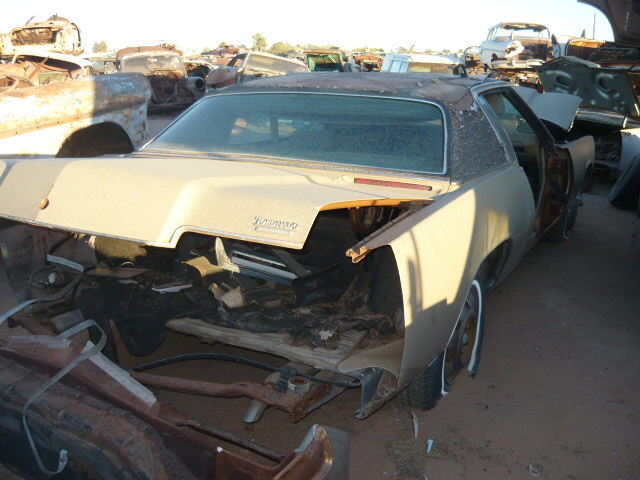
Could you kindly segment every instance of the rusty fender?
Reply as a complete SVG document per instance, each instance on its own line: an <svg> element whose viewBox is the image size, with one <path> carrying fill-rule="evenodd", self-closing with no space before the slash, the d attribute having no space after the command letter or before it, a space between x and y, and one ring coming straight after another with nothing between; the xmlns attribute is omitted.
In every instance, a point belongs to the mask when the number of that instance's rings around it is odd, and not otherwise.
<svg viewBox="0 0 640 480"><path fill-rule="evenodd" d="M299 448L285 456L278 455L249 441L189 418L155 397L152 393L100 353L79 365L40 396L27 412L28 422L38 450L45 464L50 467L55 465L57 452L63 449L70 453L65 472L72 478L123 479L146 479L285 480L336 480L348 478L348 440L344 432L315 425L309 432ZM40 335L14 338L0 350L0 460L28 477L40 475L22 427L21 418L25 402L53 375L81 353L83 347L81 343ZM214 437L248 448L272 461L263 464L219 447Z"/></svg>
<svg viewBox="0 0 640 480"><path fill-rule="evenodd" d="M55 129L56 137L61 137L59 143L75 130L85 126L105 122L112 122L121 126L128 134L133 144L139 146L145 139L146 108L151 94L151 88L144 75L137 73L121 73L117 74L96 76L15 90L0 95L0 139L5 139L33 132L41 133L47 129L68 124L68 134L63 136ZM45 145L32 153L47 153L57 147L51 146L42 138L38 137L38 143ZM7 150L6 153L31 153L13 151Z"/></svg>

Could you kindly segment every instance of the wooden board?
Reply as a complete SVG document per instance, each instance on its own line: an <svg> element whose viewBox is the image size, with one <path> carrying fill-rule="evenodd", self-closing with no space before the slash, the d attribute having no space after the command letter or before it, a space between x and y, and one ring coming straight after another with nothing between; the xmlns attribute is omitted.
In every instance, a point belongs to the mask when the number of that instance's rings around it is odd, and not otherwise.
<svg viewBox="0 0 640 480"><path fill-rule="evenodd" d="M284 357L290 360L315 366L321 368L336 369L340 362L346 358L351 351L362 339L365 335L365 331L352 331L341 334L337 349L329 350L321 348L313 348L301 345L291 345L289 336L284 333L254 333L242 330L222 327L211 324L198 319L182 318L168 321L167 327L173 330L207 339L254 350L273 354Z"/></svg>

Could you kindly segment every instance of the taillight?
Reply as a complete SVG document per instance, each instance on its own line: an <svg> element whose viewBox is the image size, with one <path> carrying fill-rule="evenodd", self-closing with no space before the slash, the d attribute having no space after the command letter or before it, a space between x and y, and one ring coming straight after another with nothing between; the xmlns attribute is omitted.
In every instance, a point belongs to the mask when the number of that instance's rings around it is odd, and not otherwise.
<svg viewBox="0 0 640 480"><path fill-rule="evenodd" d="M411 189L431 191L433 187L426 185L409 183L393 181L379 180L364 178L354 178L354 183L359 184L382 186L397 188Z"/></svg>

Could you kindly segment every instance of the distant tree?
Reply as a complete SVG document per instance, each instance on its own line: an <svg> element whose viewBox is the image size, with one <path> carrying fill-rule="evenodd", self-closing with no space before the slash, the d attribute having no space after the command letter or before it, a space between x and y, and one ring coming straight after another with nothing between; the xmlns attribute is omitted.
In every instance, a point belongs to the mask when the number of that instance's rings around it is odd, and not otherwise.
<svg viewBox="0 0 640 480"><path fill-rule="evenodd" d="M287 43L281 42L276 42L270 46L268 52L274 54L279 54L288 52L291 50L295 50L293 46Z"/></svg>
<svg viewBox="0 0 640 480"><path fill-rule="evenodd" d="M218 47L223 47L223 46L228 44L227 42L223 41L219 43Z"/></svg>
<svg viewBox="0 0 640 480"><path fill-rule="evenodd" d="M448 49L444 49L443 48L442 53L446 55L447 54L448 54L452 53L452 51Z"/></svg>
<svg viewBox="0 0 640 480"><path fill-rule="evenodd" d="M398 49L397 53L409 53L409 49L403 46L399 46Z"/></svg>
<svg viewBox="0 0 640 480"><path fill-rule="evenodd" d="M296 50L300 51L317 50L322 49L324 48L315 44L308 44L300 45L302 44L298 44L295 46Z"/></svg>
<svg viewBox="0 0 640 480"><path fill-rule="evenodd" d="M252 36L253 43L252 48L252 50L260 52L265 51L267 47L267 40L265 36L261 33L257 33Z"/></svg>
<svg viewBox="0 0 640 480"><path fill-rule="evenodd" d="M102 41L94 43L92 50L95 53L103 53L108 51L108 47L106 42L105 41Z"/></svg>

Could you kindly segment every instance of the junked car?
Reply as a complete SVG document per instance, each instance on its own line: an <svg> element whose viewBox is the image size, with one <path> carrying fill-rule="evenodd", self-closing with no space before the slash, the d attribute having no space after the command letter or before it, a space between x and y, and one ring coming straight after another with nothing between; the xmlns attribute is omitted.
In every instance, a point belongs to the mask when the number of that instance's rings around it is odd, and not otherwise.
<svg viewBox="0 0 640 480"><path fill-rule="evenodd" d="M146 130L147 106L151 92L149 84L143 75L134 73L82 78L71 81L55 82L47 70L40 72L49 82L44 85L32 85L39 78L33 75L25 75L25 71L20 64L0 65L0 86L3 80L11 82L5 89L0 88L0 116L3 120L0 124L0 157L83 157L96 156L108 153L128 153L141 146L148 139ZM6 72L8 76L3 79L4 67L13 67L17 72Z"/></svg>
<svg viewBox="0 0 640 480"><path fill-rule="evenodd" d="M208 90L217 89L255 79L276 76L285 75L291 73L302 73L310 71L304 64L296 60L260 52L247 52L235 56L226 66L222 66L208 74L206 82Z"/></svg>
<svg viewBox="0 0 640 480"><path fill-rule="evenodd" d="M580 0L584 3L591 5L601 11L608 19L612 29L615 42L603 45L588 58L602 66L615 66L621 70L625 70L635 90L636 95L640 95L640 69L637 65L640 61L640 12L636 2L627 2L623 0ZM624 208L632 205L640 193L640 127L633 131L629 129L621 130L622 139L634 144L634 148L626 148L627 152L633 152L633 159L627 154L627 161L609 195L609 201L614 205ZM624 153L620 159L621 167L625 160ZM638 105L636 96L635 104ZM637 211L640 212L640 204Z"/></svg>
<svg viewBox="0 0 640 480"><path fill-rule="evenodd" d="M359 53L352 56L353 63L359 67L360 71L366 71L375 72L380 71L383 61L383 57L371 54Z"/></svg>
<svg viewBox="0 0 640 480"><path fill-rule="evenodd" d="M543 123L509 85L450 76L382 73L373 75L317 73L273 77L233 86L203 98L140 150L129 155L85 159L3 160L0 187L0 243L7 280L0 298L16 297L17 307L4 301L2 320L43 333L56 324L60 331L89 318L101 328L111 376L126 379L129 390L139 392L143 385L211 395L245 395L255 400L244 421L257 422L267 405L288 411L296 421L349 387L361 390L357 418L368 417L401 390L411 406L431 409L450 388L461 371L477 372L484 329L484 297L512 270L537 239L565 240L575 222L584 175L594 156L591 136L557 145ZM228 385L146 373L161 363L144 364L127 373L119 367L113 344L124 345L133 355L148 355L163 343L167 329L285 358L291 363L275 370L265 386L244 382ZM42 349L58 345L31 337L25 345L14 341L0 349L0 358L8 358L6 385L20 384L12 370L50 362ZM61 347L55 370L69 363L74 355ZM54 426L70 431L81 427L58 415ZM205 358L249 362L243 355L210 355ZM48 449L76 451L54 437ZM25 396L7 402L17 412ZM71 380L90 387L91 378L79 379L77 374ZM53 428L41 421L39 430L44 436ZM70 418L83 401L64 410ZM182 355L162 362L184 361L194 356ZM100 432L112 441L115 430Z"/></svg>
<svg viewBox="0 0 640 480"><path fill-rule="evenodd" d="M43 85L93 76L95 71L91 62L76 56L52 52L46 52L36 49L22 49L20 53L7 57L8 63L0 65L0 89L11 87L16 83L24 86Z"/></svg>
<svg viewBox="0 0 640 480"><path fill-rule="evenodd" d="M329 49L327 50L310 50L304 52L305 61L310 71L319 72L345 72L345 64L342 51L338 49Z"/></svg>
<svg viewBox="0 0 640 480"><path fill-rule="evenodd" d="M20 52L24 49L36 49L67 54L78 55L83 52L79 27L67 19L53 14L48 20L40 22L32 22L34 17L28 20L24 26L14 28L8 34L0 35L0 55L12 55Z"/></svg>
<svg viewBox="0 0 640 480"><path fill-rule="evenodd" d="M547 27L543 25L525 22L502 22L490 28L487 37L480 45L480 60L486 69L513 69L532 68L541 64L551 58L552 50L551 36Z"/></svg>
<svg viewBox="0 0 640 480"><path fill-rule="evenodd" d="M141 47L130 47L119 50L116 54L116 61L115 65L118 72L135 72L144 74L151 85L152 95L149 108L153 110L172 108L184 108L205 94L205 83L200 75L189 76L181 54L176 51L168 49L162 46L143 46Z"/></svg>
<svg viewBox="0 0 640 480"><path fill-rule="evenodd" d="M404 54L387 54L380 70L384 72L393 72L404 73L408 72L419 73L434 73L438 74L466 76L466 67L458 60L454 60L444 55L440 55L421 53L408 53Z"/></svg>
<svg viewBox="0 0 640 480"><path fill-rule="evenodd" d="M635 180L635 175L628 174L640 168L635 166L640 163L640 103L632 79L633 70L626 66L606 67L574 57L561 57L538 67L538 75L546 92L568 93L582 98L574 123L564 138L574 138L585 135L592 135L595 141L595 159L594 166L609 177L618 179L610 195L611 203L624 208L630 206L640 191L640 180Z"/></svg>

